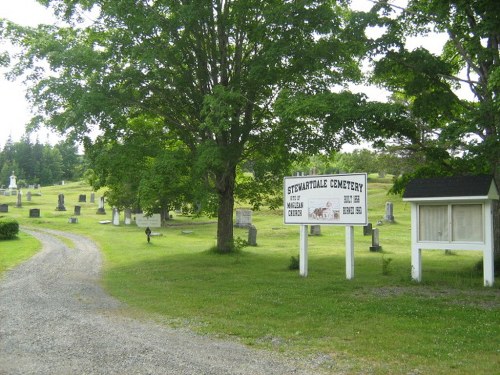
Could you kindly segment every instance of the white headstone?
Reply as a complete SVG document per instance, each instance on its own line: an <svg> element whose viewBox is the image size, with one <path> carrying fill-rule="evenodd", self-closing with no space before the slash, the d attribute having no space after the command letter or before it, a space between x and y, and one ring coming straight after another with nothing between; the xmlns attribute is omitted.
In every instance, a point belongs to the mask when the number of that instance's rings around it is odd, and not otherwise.
<svg viewBox="0 0 500 375"><path fill-rule="evenodd" d="M132 213L130 209L125 209L124 213L125 217L124 221L125 225L130 225L132 220L131 221Z"/></svg>
<svg viewBox="0 0 500 375"><path fill-rule="evenodd" d="M252 223L252 210L246 209L236 209L236 226L239 227L248 227L253 224Z"/></svg>
<svg viewBox="0 0 500 375"><path fill-rule="evenodd" d="M16 176L14 175L14 171L12 171L12 175L10 177L9 189L17 189Z"/></svg>
<svg viewBox="0 0 500 375"><path fill-rule="evenodd" d="M118 226L120 223L120 213L118 209L117 208L113 208L112 213L112 221L113 225L114 225Z"/></svg>

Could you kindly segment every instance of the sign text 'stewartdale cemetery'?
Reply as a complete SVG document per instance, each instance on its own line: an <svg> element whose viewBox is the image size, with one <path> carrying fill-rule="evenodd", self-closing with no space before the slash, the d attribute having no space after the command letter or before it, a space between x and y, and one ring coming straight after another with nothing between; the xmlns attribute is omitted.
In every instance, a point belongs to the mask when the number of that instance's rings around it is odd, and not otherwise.
<svg viewBox="0 0 500 375"><path fill-rule="evenodd" d="M366 225L367 221L367 174L340 174L338 175L321 175L293 177L285 177L284 184L284 224L325 224L348 225Z"/></svg>

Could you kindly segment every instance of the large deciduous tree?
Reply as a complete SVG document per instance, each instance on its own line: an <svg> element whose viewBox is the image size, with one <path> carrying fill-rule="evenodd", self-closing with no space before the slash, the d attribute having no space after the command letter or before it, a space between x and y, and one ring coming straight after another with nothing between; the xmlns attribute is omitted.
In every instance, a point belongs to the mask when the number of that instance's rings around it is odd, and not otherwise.
<svg viewBox="0 0 500 375"><path fill-rule="evenodd" d="M500 2L496 0L479 0L475 1L457 0L409 0L406 9L394 8L385 1L379 1L372 11L387 15L395 10L398 16L385 18L388 29L383 39L392 41L384 57L377 62L375 70L375 79L399 95L406 103L408 124L414 124L403 131L395 129L391 134L406 142L407 146L424 153L425 161L416 174L423 176L436 175L489 173L495 176L496 182L500 181ZM435 55L422 48L410 51L403 46L407 36L426 35L430 32L437 32L447 34L447 41L441 54ZM500 207L497 203L495 207L495 255L500 258ZM455 94L458 83L470 89L471 96L468 100ZM406 177L395 189L404 188Z"/></svg>
<svg viewBox="0 0 500 375"><path fill-rule="evenodd" d="M32 125L42 124L81 136L88 133L93 126L100 129L100 139L120 140L131 119L144 116L161 120L166 136L184 143L195 171L203 171L203 179L218 195L218 220L217 247L222 253L231 250L233 237L233 213L237 166L244 160L256 161L255 179L265 181L271 167L277 172L290 161L286 154L296 152L298 147L316 142L323 123L310 124L306 127L294 128L280 122L274 110L276 99L286 90L288 96L299 93L312 94L328 92L332 87L360 77L357 58L366 48L358 19L347 10L347 1L311 0L292 1L276 0L263 1L257 0L38 0L52 7L60 18L75 23L74 27L41 26L35 29L21 27L3 22L3 35L24 49L14 70L15 74L23 74L32 85L31 98L39 113ZM42 75L41 71L46 65L51 69L51 75ZM87 24L92 17L95 21L87 26L75 22L82 18Z"/></svg>

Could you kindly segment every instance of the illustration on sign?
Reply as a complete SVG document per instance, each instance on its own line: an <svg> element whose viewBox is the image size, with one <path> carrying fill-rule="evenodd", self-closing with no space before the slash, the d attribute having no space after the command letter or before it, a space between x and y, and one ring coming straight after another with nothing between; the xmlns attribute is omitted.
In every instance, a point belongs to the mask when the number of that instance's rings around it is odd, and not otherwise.
<svg viewBox="0 0 500 375"><path fill-rule="evenodd" d="M284 224L321 224L358 225L367 225L367 194L366 189L367 174L346 174L344 175L333 175L289 177L285 177L284 184Z"/></svg>

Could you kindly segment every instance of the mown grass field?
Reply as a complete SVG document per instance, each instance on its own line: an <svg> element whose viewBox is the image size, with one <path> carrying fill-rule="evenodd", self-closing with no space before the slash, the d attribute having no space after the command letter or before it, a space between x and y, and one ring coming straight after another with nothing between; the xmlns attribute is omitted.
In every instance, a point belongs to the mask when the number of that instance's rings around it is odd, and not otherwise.
<svg viewBox="0 0 500 375"><path fill-rule="evenodd" d="M90 189L82 183L42 188L42 196L35 196L21 208L15 208L16 198L0 196L0 203L10 203L8 216L15 217L22 226L55 228L88 235L101 246L104 258L103 285L110 293L141 312L171 325L189 328L201 333L240 340L248 345L278 351L287 355L313 357L325 371L333 373L416 374L499 374L500 360L500 280L491 288L484 288L482 276L474 268L482 256L480 252L458 251L448 255L441 251L423 251L423 282L418 284L410 280L410 206L397 197L387 195L389 181L377 180L369 183L369 220L374 224L383 217L386 201L393 201L396 223L379 225L382 252L370 252L371 238L363 236L361 227L355 228L355 276L352 281L345 278L344 227L322 226L322 235L309 238L309 274L307 278L300 277L297 270L289 271L290 258L299 253L299 227L283 225L282 212L265 210L253 213L253 223L258 231L256 247L246 247L241 252L229 255L218 255L207 250L216 244L216 226L212 219L175 216L168 227L156 230L163 235L147 243L143 228L122 225L98 224L98 220L111 219L111 209L107 207L107 216L96 215L97 205L89 203ZM0 263L22 249L30 254L38 249L38 244L22 233L16 241L0 242ZM82 212L77 224L67 223L75 205L82 205ZM65 193L66 212L55 211L58 193ZM28 219L29 208L41 208L41 219ZM247 230L235 228L236 236L246 240ZM87 203L78 203L78 194L87 194Z"/></svg>

